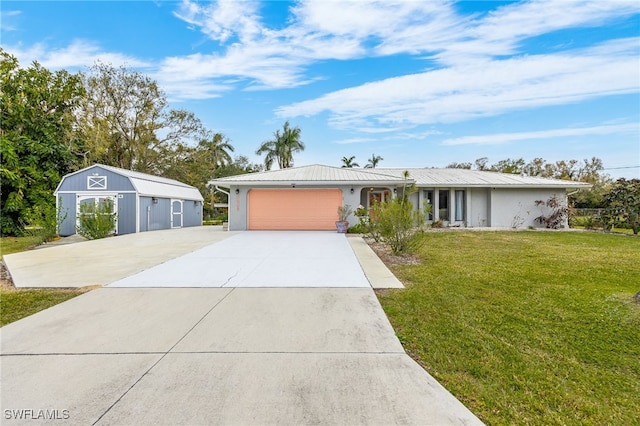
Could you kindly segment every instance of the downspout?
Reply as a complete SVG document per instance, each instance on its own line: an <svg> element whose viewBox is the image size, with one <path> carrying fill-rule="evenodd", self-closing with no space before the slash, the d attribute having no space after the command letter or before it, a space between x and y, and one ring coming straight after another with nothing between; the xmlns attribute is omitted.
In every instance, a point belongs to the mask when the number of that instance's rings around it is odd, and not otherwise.
<svg viewBox="0 0 640 426"><path fill-rule="evenodd" d="M216 185L214 187L216 191L222 192L223 193L229 196L230 196L230 193L222 189Z"/></svg>

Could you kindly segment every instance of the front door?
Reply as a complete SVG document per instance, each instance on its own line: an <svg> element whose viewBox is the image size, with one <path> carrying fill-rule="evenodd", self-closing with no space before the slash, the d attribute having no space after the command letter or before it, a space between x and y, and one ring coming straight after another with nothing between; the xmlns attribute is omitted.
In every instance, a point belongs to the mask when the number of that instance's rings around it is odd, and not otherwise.
<svg viewBox="0 0 640 426"><path fill-rule="evenodd" d="M183 225L183 200L171 200L171 228L181 228Z"/></svg>

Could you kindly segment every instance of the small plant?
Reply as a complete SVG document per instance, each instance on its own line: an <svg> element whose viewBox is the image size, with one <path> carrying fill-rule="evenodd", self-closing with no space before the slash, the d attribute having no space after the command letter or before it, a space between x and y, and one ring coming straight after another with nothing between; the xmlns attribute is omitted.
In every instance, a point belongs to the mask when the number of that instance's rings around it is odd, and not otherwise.
<svg viewBox="0 0 640 426"><path fill-rule="evenodd" d="M353 211L350 205L346 204L338 207L337 212L338 210L339 221L343 222L347 222L349 217L353 212Z"/></svg>
<svg viewBox="0 0 640 426"><path fill-rule="evenodd" d="M438 219L439 220L436 220L431 223L431 227L434 228L443 228L444 224L442 220Z"/></svg>
<svg viewBox="0 0 640 426"><path fill-rule="evenodd" d="M108 198L104 198L97 203L88 203L80 205L79 218L79 225L75 228L79 234L89 239L97 239L104 238L114 233L117 215L113 210L114 204L112 200Z"/></svg>
<svg viewBox="0 0 640 426"><path fill-rule="evenodd" d="M360 223L357 224L348 228L347 233L360 234L366 234L369 232L368 227Z"/></svg>
<svg viewBox="0 0 640 426"><path fill-rule="evenodd" d="M350 215L351 215L353 211L350 206L345 204L344 206L339 206L337 210L338 214L338 221L335 223L338 233L346 233L349 225L348 219Z"/></svg>
<svg viewBox="0 0 640 426"><path fill-rule="evenodd" d="M534 220L549 229L557 229L562 228L567 221L569 214L569 209L565 204L558 196L554 194L547 201L539 200L535 200L535 205L541 208L541 215ZM546 215L545 213L545 206L550 210Z"/></svg>

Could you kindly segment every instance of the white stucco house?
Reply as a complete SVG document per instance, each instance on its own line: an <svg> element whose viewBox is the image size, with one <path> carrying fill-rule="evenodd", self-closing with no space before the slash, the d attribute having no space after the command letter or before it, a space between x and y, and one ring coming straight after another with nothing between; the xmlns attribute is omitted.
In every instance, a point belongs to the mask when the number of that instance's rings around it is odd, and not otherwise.
<svg viewBox="0 0 640 426"><path fill-rule="evenodd" d="M415 208L423 212L426 205L431 204L431 213L424 213L427 222L440 221L446 226L508 228L543 227L534 219L542 214L541 208L534 203L538 200L546 201L555 194L566 202L568 192L591 188L587 183L491 172L456 169L417 168L378 168L372 169L342 168L320 165L305 166L233 176L214 180L209 183L218 190L229 195L229 230L334 230L337 217L337 207L343 205L370 207L375 200L384 201L401 193L406 184L415 184L418 190L409 197ZM358 218L352 215L349 219L351 225L358 224ZM406 170L409 174L408 180L403 176Z"/></svg>

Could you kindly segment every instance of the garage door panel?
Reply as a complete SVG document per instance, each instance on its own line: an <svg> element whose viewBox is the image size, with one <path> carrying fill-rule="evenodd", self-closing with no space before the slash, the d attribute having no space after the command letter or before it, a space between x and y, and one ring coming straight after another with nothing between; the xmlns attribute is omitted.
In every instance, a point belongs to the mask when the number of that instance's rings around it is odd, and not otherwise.
<svg viewBox="0 0 640 426"><path fill-rule="evenodd" d="M248 195L249 229L258 230L335 230L335 221L338 221L337 209L342 203L342 191L338 189L255 189L250 191Z"/></svg>

